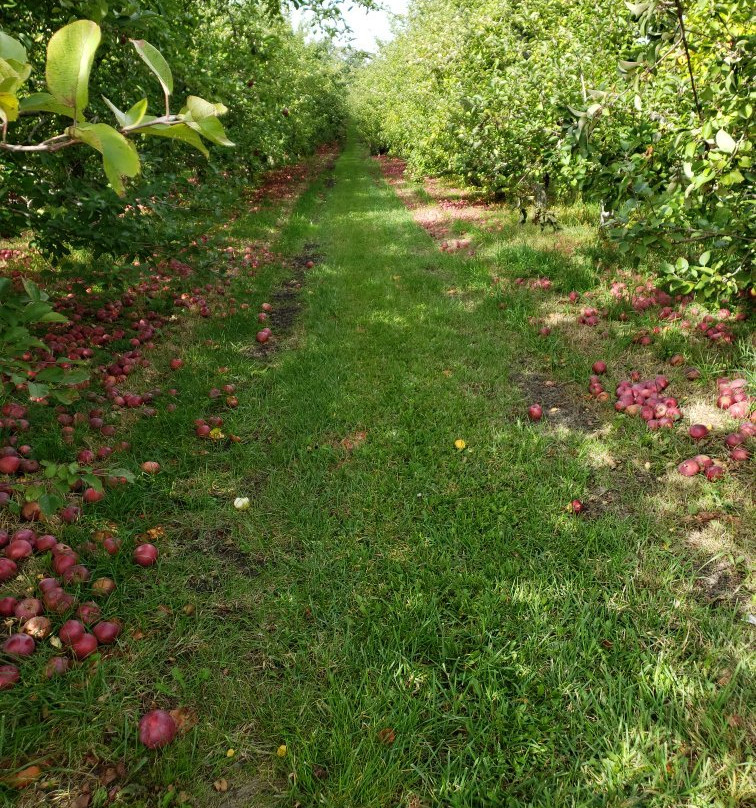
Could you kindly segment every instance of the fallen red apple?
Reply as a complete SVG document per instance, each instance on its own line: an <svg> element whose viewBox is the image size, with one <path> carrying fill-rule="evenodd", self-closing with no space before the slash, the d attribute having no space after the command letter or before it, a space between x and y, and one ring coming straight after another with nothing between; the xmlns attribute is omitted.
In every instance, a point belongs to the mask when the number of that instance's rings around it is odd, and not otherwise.
<svg viewBox="0 0 756 808"><path fill-rule="evenodd" d="M104 499L105 495L103 491L99 491L94 488L87 488L84 492L82 496L82 500L87 504L93 504L98 502Z"/></svg>
<svg viewBox="0 0 756 808"><path fill-rule="evenodd" d="M33 546L27 540L13 540L5 549L5 554L7 558L13 561L17 561L25 559L29 557L33 554Z"/></svg>
<svg viewBox="0 0 756 808"><path fill-rule="evenodd" d="M37 552L47 552L56 546L57 542L56 538L48 533L37 538L35 544Z"/></svg>
<svg viewBox="0 0 756 808"><path fill-rule="evenodd" d="M20 672L17 666L8 664L4 665L0 665L0 690L5 690L10 689L16 685L20 679Z"/></svg>
<svg viewBox="0 0 756 808"><path fill-rule="evenodd" d="M705 469L705 475L707 480L711 481L719 479L724 476L725 470L723 466L716 464L714 464L709 467Z"/></svg>
<svg viewBox="0 0 756 808"><path fill-rule="evenodd" d="M141 467L144 472L148 474L157 474L160 470L160 465L155 461L147 461L142 463Z"/></svg>
<svg viewBox="0 0 756 808"><path fill-rule="evenodd" d="M88 568L83 565L75 564L68 567L61 573L65 583L69 584L74 583L76 584L83 583L89 580L91 574Z"/></svg>
<svg viewBox="0 0 756 808"><path fill-rule="evenodd" d="M0 582L4 582L10 580L17 574L18 568L16 563L10 559L6 558L0 558Z"/></svg>
<svg viewBox="0 0 756 808"><path fill-rule="evenodd" d="M97 638L92 634L85 633L85 634L71 644L71 649L75 657L80 660L85 659L97 650L98 644Z"/></svg>
<svg viewBox="0 0 756 808"><path fill-rule="evenodd" d="M595 374L602 374L606 373L607 369L607 364L603 361L599 360L593 364L592 369Z"/></svg>
<svg viewBox="0 0 756 808"><path fill-rule="evenodd" d="M22 623L26 622L32 618L42 614L44 610L44 605L38 598L26 598L18 602L14 610L15 617Z"/></svg>
<svg viewBox="0 0 756 808"><path fill-rule="evenodd" d="M690 437L696 440L700 440L704 438L708 435L710 430L707 426L700 424L694 424L688 429Z"/></svg>
<svg viewBox="0 0 756 808"><path fill-rule="evenodd" d="M18 601L15 597L7 596L0 599L0 617L9 617L14 616L15 609Z"/></svg>
<svg viewBox="0 0 756 808"><path fill-rule="evenodd" d="M183 361L179 358L171 359L170 364L171 369L176 370L180 369L184 365Z"/></svg>
<svg viewBox="0 0 756 808"><path fill-rule="evenodd" d="M177 733L177 726L175 721L167 711L161 710L154 710L147 713L139 720L139 738L142 744L151 749L156 749L167 745L173 741Z"/></svg>
<svg viewBox="0 0 756 808"><path fill-rule="evenodd" d="M5 456L0 458L0 473L9 475L14 474L19 470L21 463L21 458L14 456Z"/></svg>
<svg viewBox="0 0 756 808"><path fill-rule="evenodd" d="M107 553L112 556L117 554L119 552L121 545L121 540L111 536L107 536L103 541L103 546Z"/></svg>
<svg viewBox="0 0 756 808"><path fill-rule="evenodd" d="M62 675L68 671L70 667L70 662L67 657L55 656L50 659L46 664L44 673L46 678L51 678L58 675Z"/></svg>
<svg viewBox="0 0 756 808"><path fill-rule="evenodd" d="M92 630L99 643L106 645L111 644L118 638L122 630L120 623L110 620L104 620L96 625Z"/></svg>
<svg viewBox="0 0 756 808"><path fill-rule="evenodd" d="M62 643L69 645L82 637L85 632L85 627L83 623L78 620L71 619L64 622L58 632L58 636Z"/></svg>
<svg viewBox="0 0 756 808"><path fill-rule="evenodd" d="M98 621L101 616L101 610L98 604L90 601L81 604L77 610L77 617L84 625L90 625Z"/></svg>
<svg viewBox="0 0 756 808"><path fill-rule="evenodd" d="M682 476L689 477L694 476L700 472L701 468L695 460L691 459L684 461L678 465L678 471Z"/></svg>
<svg viewBox="0 0 756 808"><path fill-rule="evenodd" d="M21 509L21 517L24 521L31 522L37 521L41 518L42 512L39 503L35 501L30 501L24 503ZM29 469L25 469L27 473L32 473Z"/></svg>
<svg viewBox="0 0 756 808"><path fill-rule="evenodd" d="M543 415L542 405L536 403L532 405L528 408L528 415L531 421L540 421Z"/></svg>
<svg viewBox="0 0 756 808"><path fill-rule="evenodd" d="M68 505L59 514L62 521L67 524L71 524L79 519L82 510L77 506L73 505Z"/></svg>
<svg viewBox="0 0 756 808"><path fill-rule="evenodd" d="M40 592L44 594L49 591L56 588L60 588L60 582L55 578L51 577L47 577L40 580L38 586Z"/></svg>
<svg viewBox="0 0 756 808"><path fill-rule="evenodd" d="M36 646L34 639L28 635L22 634L11 634L5 641L2 646L3 652L11 656L22 657L26 657L30 656L34 653Z"/></svg>
<svg viewBox="0 0 756 808"><path fill-rule="evenodd" d="M133 559L139 566L148 567L154 565L158 558L158 550L154 545L147 543L136 546L133 555Z"/></svg>
<svg viewBox="0 0 756 808"><path fill-rule="evenodd" d="M33 617L24 623L22 628L22 632L30 636L36 640L44 639L50 635L52 631L52 623L50 619L41 615Z"/></svg>
<svg viewBox="0 0 756 808"><path fill-rule="evenodd" d="M92 594L99 597L106 597L112 594L116 589L116 584L111 578L103 577L94 581L92 585Z"/></svg>

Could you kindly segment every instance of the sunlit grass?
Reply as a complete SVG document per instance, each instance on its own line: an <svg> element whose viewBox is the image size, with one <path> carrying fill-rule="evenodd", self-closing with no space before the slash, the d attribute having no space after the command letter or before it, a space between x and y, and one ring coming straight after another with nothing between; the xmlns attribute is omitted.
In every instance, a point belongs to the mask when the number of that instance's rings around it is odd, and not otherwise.
<svg viewBox="0 0 756 808"><path fill-rule="evenodd" d="M334 186L316 181L278 231L277 250L291 258L311 244L323 258L305 276L294 333L277 335L282 349L260 359L255 352L256 308L293 274L278 262L233 289L252 308L228 320L204 322L174 346L186 363L171 379L180 392L177 410L133 425L131 461L157 459L164 471L113 492L75 532L82 540L96 523L115 521L127 547L121 558L100 560L93 574L109 574L122 584L109 605L143 636L125 636L119 653L95 666L80 666L70 678L1 696L0 758L14 766L49 757L56 785L20 800L27 806L82 782L81 761L90 749L108 762L124 761L130 774L129 806L173 805L182 791L195 806L300 804L346 808L638 806L746 806L754 797L747 716L753 698L750 630L729 600L713 606L695 587L698 565L680 533L683 517L720 506L746 520L742 479L679 489L669 470L682 448L675 439L594 407L598 427L574 420L533 425L526 418L535 376L565 384L562 405L572 415L595 357L558 331L571 319L559 301L571 288L603 294L605 278L587 254L554 249L555 237L588 243L593 210L565 210L566 237L509 221L502 231L480 229L476 257L441 253L354 142L336 165ZM196 728L157 755L137 747L134 729L141 711L152 705L191 707L199 718ZM239 408L225 413L225 428L243 438L240 444L214 445L196 440L191 423L213 409L206 396L222 365L238 388ZM164 528L158 569L135 573L128 552L136 535L158 524ZM270 235L282 212L273 208L234 221L227 235L244 243ZM616 329L600 345L614 369L637 357L652 367L664 358L633 353L624 330ZM548 275L555 285L549 294L517 287L513 279ZM531 319L553 318L554 334L547 341L537 336ZM589 506L579 519L565 508L576 497ZM234 511L234 496L250 496L250 510ZM217 779L226 778L229 792L215 791ZM704 555L719 547L701 540ZM346 437L365 434L351 449Z"/></svg>

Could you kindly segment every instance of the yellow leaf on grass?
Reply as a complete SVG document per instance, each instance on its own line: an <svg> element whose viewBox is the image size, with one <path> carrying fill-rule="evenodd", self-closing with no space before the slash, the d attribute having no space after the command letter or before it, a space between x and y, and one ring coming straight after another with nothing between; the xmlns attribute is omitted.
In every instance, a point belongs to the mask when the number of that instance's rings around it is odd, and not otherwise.
<svg viewBox="0 0 756 808"><path fill-rule="evenodd" d="M276 753L279 758L282 758L286 757L287 753L287 748L286 744L281 744L277 749Z"/></svg>

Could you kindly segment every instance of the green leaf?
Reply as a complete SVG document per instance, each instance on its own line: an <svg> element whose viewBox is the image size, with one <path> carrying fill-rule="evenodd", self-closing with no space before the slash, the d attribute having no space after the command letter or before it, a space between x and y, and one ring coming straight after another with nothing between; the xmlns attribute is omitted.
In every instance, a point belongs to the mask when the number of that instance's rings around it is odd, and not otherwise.
<svg viewBox="0 0 756 808"><path fill-rule="evenodd" d="M133 483L135 478L133 473L130 470L119 467L110 469L109 474L112 476L125 478L129 483Z"/></svg>
<svg viewBox="0 0 756 808"><path fill-rule="evenodd" d="M59 323L68 323L68 318L64 315L58 312L50 311L38 318L37 322L42 323L56 322Z"/></svg>
<svg viewBox="0 0 756 808"><path fill-rule="evenodd" d="M182 109L181 113L185 118L186 125L212 142L225 146L235 146L233 142L228 139L222 125L216 116L226 114L227 109L223 104L210 102L195 96L188 96L186 106Z"/></svg>
<svg viewBox="0 0 756 808"><path fill-rule="evenodd" d="M218 119L214 117L207 117L197 121L187 121L187 126L200 133L207 139L219 145L231 147L236 145L226 137L224 128Z"/></svg>
<svg viewBox="0 0 756 808"><path fill-rule="evenodd" d="M144 40L131 40L131 41L140 57L158 79L166 96L170 96L173 92L173 79L170 67L160 52L153 46Z"/></svg>
<svg viewBox="0 0 756 808"><path fill-rule="evenodd" d="M51 94L42 92L33 94L20 100L19 105L19 109L20 113L27 113L46 112L63 115L69 117L74 117L74 109L66 106L55 99Z"/></svg>
<svg viewBox="0 0 756 808"><path fill-rule="evenodd" d="M49 392L49 386L35 382L29 382L27 386L30 398L39 399L46 397Z"/></svg>
<svg viewBox="0 0 756 808"><path fill-rule="evenodd" d="M185 124L176 124L172 125L162 124L156 124L141 129L137 132L140 134L170 138L185 142L200 151L205 157L209 158L209 152L199 135Z"/></svg>
<svg viewBox="0 0 756 808"><path fill-rule="evenodd" d="M8 93L0 92L0 120L7 122L13 122L18 119L19 109L19 105L18 100L14 94Z"/></svg>
<svg viewBox="0 0 756 808"><path fill-rule="evenodd" d="M147 99L142 99L132 106L128 112L124 112L118 109L110 100L103 96L103 100L113 113L121 127L137 126L145 118L148 103Z"/></svg>
<svg viewBox="0 0 756 808"><path fill-rule="evenodd" d="M22 284L26 293L31 301L36 303L47 299L47 296L43 297L43 294L37 285L32 281L27 278L22 278Z"/></svg>
<svg viewBox="0 0 756 808"><path fill-rule="evenodd" d="M702 266L707 266L711 256L711 252L706 250L699 258L699 264Z"/></svg>
<svg viewBox="0 0 756 808"><path fill-rule="evenodd" d="M101 31L97 24L89 20L79 20L63 27L53 35L49 42L47 51L46 77L48 89L58 102L64 106L73 109L75 118L79 118L88 105L88 83L95 54L101 39Z"/></svg>
<svg viewBox="0 0 756 808"><path fill-rule="evenodd" d="M26 51L23 45L17 40L0 30L0 58L7 60L11 59L21 63L26 63L28 60Z"/></svg>
<svg viewBox="0 0 756 808"><path fill-rule="evenodd" d="M86 143L100 152L103 156L103 164L106 175L111 184L118 195L124 195L123 177L135 177L140 172L140 163L138 154L133 144L114 128L105 124L93 124L85 123L69 128L71 136Z"/></svg>
<svg viewBox="0 0 756 808"><path fill-rule="evenodd" d="M724 129L720 129L715 136L716 143L719 149L729 154L733 153L737 147L737 143Z"/></svg>
<svg viewBox="0 0 756 808"><path fill-rule="evenodd" d="M734 169L726 174L720 178L720 184L724 186L730 186L738 184L744 181L744 176L738 169Z"/></svg>
<svg viewBox="0 0 756 808"><path fill-rule="evenodd" d="M196 96L188 96L182 114L188 114L194 122L209 117L225 115L228 110L226 106L221 103L213 103Z"/></svg>
<svg viewBox="0 0 756 808"><path fill-rule="evenodd" d="M45 493L44 487L38 484L37 484L27 486L24 492L24 495L27 502L31 502L36 500Z"/></svg>
<svg viewBox="0 0 756 808"><path fill-rule="evenodd" d="M46 516L50 516L54 514L59 510L65 506L65 500L60 495L54 494L43 494L38 501L43 514Z"/></svg>
<svg viewBox="0 0 756 808"><path fill-rule="evenodd" d="M48 479L55 477L58 470L58 465L49 461L42 461L45 466L44 477Z"/></svg>
<svg viewBox="0 0 756 808"><path fill-rule="evenodd" d="M4 92L15 93L25 82L29 77L31 73L31 67L29 64L17 62L14 60L7 60L0 58L0 91Z"/></svg>

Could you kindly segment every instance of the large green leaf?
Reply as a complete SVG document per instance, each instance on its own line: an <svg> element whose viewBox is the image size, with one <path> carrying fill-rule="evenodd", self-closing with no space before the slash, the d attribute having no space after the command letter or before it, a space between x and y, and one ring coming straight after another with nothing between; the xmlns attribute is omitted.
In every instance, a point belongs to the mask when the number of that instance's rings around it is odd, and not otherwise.
<svg viewBox="0 0 756 808"><path fill-rule="evenodd" d="M66 106L58 101L49 93L36 93L21 99L19 103L19 110L22 114L26 113L47 112L64 115L68 117L74 117L74 109Z"/></svg>
<svg viewBox="0 0 756 808"><path fill-rule="evenodd" d="M227 109L222 103L213 103L195 96L189 96L181 113L185 118L187 126L211 141L219 145L231 147L235 145L226 135L224 129L217 116L227 113Z"/></svg>
<svg viewBox="0 0 756 808"><path fill-rule="evenodd" d="M0 30L0 58L7 60L14 60L21 63L26 63L28 60L26 51L23 45L17 40Z"/></svg>
<svg viewBox="0 0 756 808"><path fill-rule="evenodd" d="M121 127L137 126L145 118L148 103L147 99L142 99L134 104L126 113L119 109L107 98L103 95L103 100L113 113Z"/></svg>
<svg viewBox="0 0 756 808"><path fill-rule="evenodd" d="M197 121L187 120L186 125L210 141L219 145L231 147L236 145L228 138L222 125L216 117L207 117Z"/></svg>
<svg viewBox="0 0 756 808"><path fill-rule="evenodd" d="M7 122L12 122L18 119L18 101L15 95L11 93L0 92L0 121Z"/></svg>
<svg viewBox="0 0 756 808"><path fill-rule="evenodd" d="M80 117L88 104L88 82L95 54L101 39L101 31L97 24L89 20L79 20L63 27L53 35L49 42L47 50L46 77L48 89L58 102L67 108L72 108L76 117Z"/></svg>
<svg viewBox="0 0 756 808"><path fill-rule="evenodd" d="M153 46L144 40L131 40L136 50L140 57L150 69L158 79L163 88L164 92L166 96L171 95L173 91L173 79L171 70L168 64L160 52Z"/></svg>
<svg viewBox="0 0 756 808"><path fill-rule="evenodd" d="M31 72L31 67L28 63L23 63L13 60L0 58L0 91L12 93L17 91L28 78Z"/></svg>
<svg viewBox="0 0 756 808"><path fill-rule="evenodd" d="M135 177L140 172L140 160L134 145L125 138L122 134L112 127L105 124L94 124L84 123L70 128L68 132L71 136L91 146L102 154L105 173L113 188L120 195L124 194L123 177Z"/></svg>
<svg viewBox="0 0 756 808"><path fill-rule="evenodd" d="M226 114L227 108L224 104L209 102L199 97L190 95L187 98L185 106L182 111L182 114L189 115L193 120L197 121L212 116L220 116Z"/></svg>
<svg viewBox="0 0 756 808"><path fill-rule="evenodd" d="M165 125L167 124L156 124L151 126L145 127L139 130L139 134L175 139L185 142L200 151L205 157L209 157L209 152L199 135L185 124Z"/></svg>
<svg viewBox="0 0 756 808"><path fill-rule="evenodd" d="M731 154L736 150L737 146L736 142L724 129L720 129L715 136L716 144L721 151Z"/></svg>

